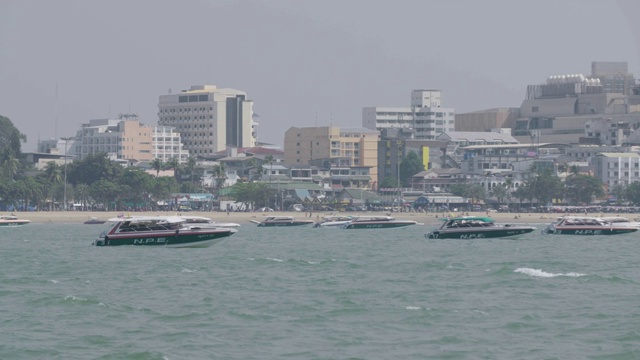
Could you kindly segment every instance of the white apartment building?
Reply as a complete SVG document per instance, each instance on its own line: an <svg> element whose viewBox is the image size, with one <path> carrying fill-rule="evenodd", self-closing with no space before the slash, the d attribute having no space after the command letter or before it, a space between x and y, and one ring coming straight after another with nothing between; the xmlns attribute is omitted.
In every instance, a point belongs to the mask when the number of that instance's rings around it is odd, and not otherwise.
<svg viewBox="0 0 640 360"><path fill-rule="evenodd" d="M602 153L591 158L591 163L594 168L594 176L602 181L611 191L614 186L619 185L628 185L634 182L640 182L640 155L636 153Z"/></svg>
<svg viewBox="0 0 640 360"><path fill-rule="evenodd" d="M362 118L363 127L373 130L380 130L386 128L409 128L415 130L415 138L425 140L435 140L441 133L449 131L454 131L455 125L455 112L453 108L448 108L442 107L442 95L440 90L413 90L411 94L411 107L363 107Z"/></svg>
<svg viewBox="0 0 640 360"><path fill-rule="evenodd" d="M182 141L186 149L193 155L210 155L222 150L228 146L241 147L254 147L257 136L257 124L253 118L253 101L246 99L247 95L244 91L226 88L218 88L214 85L194 85L188 90L184 90L176 94L160 95L159 100L159 125L173 126L181 135Z"/></svg>
<svg viewBox="0 0 640 360"><path fill-rule="evenodd" d="M135 115L123 115L118 119L95 119L81 125L81 129L77 131L75 139L69 141L69 155L75 155L77 159L85 159L89 154L106 153L112 160L125 160L130 162L145 161L150 161L156 158L166 161L173 157L177 157L181 163L186 161L189 156L189 152L183 149L179 133L170 127L160 126L151 126L140 123ZM43 144L43 148L47 145Z"/></svg>
<svg viewBox="0 0 640 360"><path fill-rule="evenodd" d="M186 163L190 155L188 150L184 149L181 140L181 136L174 127L164 126L155 126L152 133L153 157L165 162L174 157L178 159L180 163Z"/></svg>

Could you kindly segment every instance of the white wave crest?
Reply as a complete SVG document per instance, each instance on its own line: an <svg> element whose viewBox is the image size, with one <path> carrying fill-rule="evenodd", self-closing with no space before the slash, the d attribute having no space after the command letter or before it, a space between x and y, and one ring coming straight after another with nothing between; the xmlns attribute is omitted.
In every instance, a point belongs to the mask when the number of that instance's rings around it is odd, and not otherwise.
<svg viewBox="0 0 640 360"><path fill-rule="evenodd" d="M59 281L57 280L50 280L51 282L55 284L59 283Z"/></svg>
<svg viewBox="0 0 640 360"><path fill-rule="evenodd" d="M421 308L422 307L412 306L406 306L405 309L408 310L420 310Z"/></svg>
<svg viewBox="0 0 640 360"><path fill-rule="evenodd" d="M69 295L64 298L65 300L80 301L89 301L85 298L78 297L70 295Z"/></svg>
<svg viewBox="0 0 640 360"><path fill-rule="evenodd" d="M279 262L285 262L285 260L276 258L266 258L266 260L269 260Z"/></svg>
<svg viewBox="0 0 640 360"><path fill-rule="evenodd" d="M180 272L187 273L192 273L196 271L194 270L192 270L185 268Z"/></svg>
<svg viewBox="0 0 640 360"><path fill-rule="evenodd" d="M578 277L585 276L588 274L579 273L575 272L565 273L550 273L540 270L542 269L522 268L518 268L513 272L520 273L534 277L550 278L563 276L566 277Z"/></svg>

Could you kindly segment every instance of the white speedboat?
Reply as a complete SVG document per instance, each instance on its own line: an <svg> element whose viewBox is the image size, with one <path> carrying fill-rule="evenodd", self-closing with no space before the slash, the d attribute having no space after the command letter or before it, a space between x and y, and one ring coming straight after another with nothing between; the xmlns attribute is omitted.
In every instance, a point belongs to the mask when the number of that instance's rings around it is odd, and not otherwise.
<svg viewBox="0 0 640 360"><path fill-rule="evenodd" d="M308 219L296 219L292 217L288 216L271 216L262 221L250 220L251 222L256 223L258 227L271 227L294 226L300 226L309 225L315 223L315 221Z"/></svg>
<svg viewBox="0 0 640 360"><path fill-rule="evenodd" d="M350 221L340 226L345 229L373 229L392 228L403 227L411 225L416 225L418 222L411 220L398 220L392 217L388 216L363 216L361 217L356 217Z"/></svg>
<svg viewBox="0 0 640 360"><path fill-rule="evenodd" d="M318 222L317 221L313 228L338 228L346 224L355 218L351 216L325 216L322 221Z"/></svg>
<svg viewBox="0 0 640 360"><path fill-rule="evenodd" d="M30 223L30 220L23 219L19 219L17 216L13 215L0 215L0 227L11 227L16 226L25 225Z"/></svg>
<svg viewBox="0 0 640 360"><path fill-rule="evenodd" d="M216 228L198 229L187 226L181 217L143 216L137 217L131 217L109 219L110 227L105 231L92 243L96 246L111 246L128 245L145 246L186 247L208 247L218 242L238 231L230 228Z"/></svg>
<svg viewBox="0 0 640 360"><path fill-rule="evenodd" d="M233 228L240 227L240 224L229 222L218 222L206 217L196 216L186 216L184 215L180 218L184 219L187 226L191 226L193 228L203 228L201 229L210 228Z"/></svg>
<svg viewBox="0 0 640 360"><path fill-rule="evenodd" d="M609 217L602 217L602 219L616 225L622 225L629 226L637 228L640 228L640 222L636 221L632 221L629 219L625 217L617 216L613 216Z"/></svg>

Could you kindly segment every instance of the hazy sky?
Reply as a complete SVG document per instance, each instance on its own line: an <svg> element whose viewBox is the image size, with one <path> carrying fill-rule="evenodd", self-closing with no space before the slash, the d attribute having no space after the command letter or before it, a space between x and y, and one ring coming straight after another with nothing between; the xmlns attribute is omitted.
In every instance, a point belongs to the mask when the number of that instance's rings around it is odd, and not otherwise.
<svg viewBox="0 0 640 360"><path fill-rule="evenodd" d="M23 151L34 151L38 139L75 135L79 125L95 118L117 117L118 113L136 113L145 124L157 124L158 97L171 89L174 93L197 84L212 84L246 91L260 117L259 140L282 145L285 130L290 127L323 125L360 126L363 106L409 106L411 89L442 89L444 106L455 108L457 113L499 107L520 107L528 84L543 83L549 75L576 73L590 74L591 61L628 61L630 71L640 78L640 1L539 0L389 1L231 1L178 1L0 0L0 115L8 116L29 141Z"/></svg>

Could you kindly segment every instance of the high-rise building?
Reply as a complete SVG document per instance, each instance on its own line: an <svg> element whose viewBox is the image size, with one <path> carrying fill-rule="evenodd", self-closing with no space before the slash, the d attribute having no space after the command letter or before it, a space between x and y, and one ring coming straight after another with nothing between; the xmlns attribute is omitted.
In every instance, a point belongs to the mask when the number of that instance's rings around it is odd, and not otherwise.
<svg viewBox="0 0 640 360"><path fill-rule="evenodd" d="M160 95L159 100L159 125L173 126L181 135L182 141L188 151L193 155L209 155L225 149L227 146L240 147L254 147L257 136L257 126L253 119L253 101L246 99L247 95L244 91L226 88L219 89L214 85L194 85L188 90L184 90L176 94Z"/></svg>
<svg viewBox="0 0 640 360"><path fill-rule="evenodd" d="M455 116L453 108L446 108L442 107L442 95L440 90L413 90L411 94L411 107L363 107L362 118L363 127L370 129L379 131L385 128L407 128L415 130L415 138L425 140L434 140L440 134L447 131L454 131L455 125Z"/></svg>
<svg viewBox="0 0 640 360"><path fill-rule="evenodd" d="M305 128L291 127L285 132L284 145L284 160L286 165L296 166L307 165L316 160L325 160L340 159L340 165L355 167L369 167L369 183L371 187L377 179L377 159L378 131L362 128L342 128L334 126L329 127L309 127Z"/></svg>

